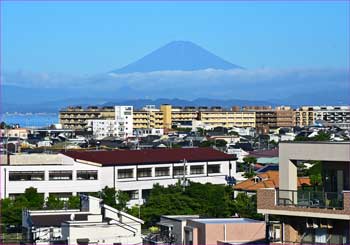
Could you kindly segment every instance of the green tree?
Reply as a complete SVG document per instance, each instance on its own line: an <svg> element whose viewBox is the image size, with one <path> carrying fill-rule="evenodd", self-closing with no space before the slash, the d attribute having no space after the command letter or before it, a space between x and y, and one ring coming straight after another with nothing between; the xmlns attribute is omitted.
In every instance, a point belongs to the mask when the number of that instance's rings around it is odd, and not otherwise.
<svg viewBox="0 0 350 245"><path fill-rule="evenodd" d="M78 196L70 196L68 202L68 208L71 209L79 209L80 207L80 197Z"/></svg>
<svg viewBox="0 0 350 245"><path fill-rule="evenodd" d="M100 192L100 196L103 200L103 202L107 205L112 206L110 207L115 207L117 203L116 198L117 200L117 191L113 188L111 188L107 186L105 186L105 188Z"/></svg>
<svg viewBox="0 0 350 245"><path fill-rule="evenodd" d="M254 176L254 166L257 162L257 159L255 157L250 156L243 158L243 159L245 167L245 175L243 175L247 178L250 178Z"/></svg>
<svg viewBox="0 0 350 245"><path fill-rule="evenodd" d="M125 211L126 209L127 203L130 199L129 195L127 193L120 191L115 190L114 188L109 188L107 185L100 193L101 198L102 198L104 203L119 210Z"/></svg>
<svg viewBox="0 0 350 245"><path fill-rule="evenodd" d="M117 200L117 202L115 208L119 209L117 210L126 211L127 209L127 203L129 202L130 198L130 196L125 192L119 190L119 192L118 190L116 194Z"/></svg>
<svg viewBox="0 0 350 245"><path fill-rule="evenodd" d="M28 206L26 207L29 209L35 210L43 208L44 202L44 195L39 193L38 193L36 188L31 187L26 189L24 194L23 195L23 196L27 201Z"/></svg>
<svg viewBox="0 0 350 245"><path fill-rule="evenodd" d="M317 135L311 138L314 141L329 141L331 137L331 135L330 134L323 131L319 131Z"/></svg>
<svg viewBox="0 0 350 245"><path fill-rule="evenodd" d="M46 207L49 209L63 209L64 207L64 203L65 205L64 201L60 200L58 197L54 195L50 195L47 200L46 203Z"/></svg>
<svg viewBox="0 0 350 245"><path fill-rule="evenodd" d="M257 213L257 204L256 195L254 195L250 197L246 194L244 193L239 193L235 199L233 203L233 208L235 212L236 213L241 217L247 218L258 219L262 219L262 215Z"/></svg>
<svg viewBox="0 0 350 245"><path fill-rule="evenodd" d="M200 147L211 147L216 144L212 141L206 140L207 141L203 141L200 143Z"/></svg>
<svg viewBox="0 0 350 245"><path fill-rule="evenodd" d="M224 147L228 144L227 143L225 140L219 139L215 141L215 146L220 147Z"/></svg>
<svg viewBox="0 0 350 245"><path fill-rule="evenodd" d="M308 173L310 180L311 185L312 185L316 188L321 186L323 183L322 173L323 169L322 162L320 161L311 161L311 162L313 165L308 169Z"/></svg>

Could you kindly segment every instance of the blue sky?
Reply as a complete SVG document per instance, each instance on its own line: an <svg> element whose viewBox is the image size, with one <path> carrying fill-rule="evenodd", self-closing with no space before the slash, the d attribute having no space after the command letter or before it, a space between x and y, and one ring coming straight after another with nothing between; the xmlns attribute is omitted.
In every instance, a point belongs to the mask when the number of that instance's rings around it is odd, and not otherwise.
<svg viewBox="0 0 350 245"><path fill-rule="evenodd" d="M139 58L153 50L173 40L188 40L196 43L232 63L251 69L259 69L265 67L280 69L314 67L341 68L348 67L349 41L349 2L341 1L335 2L191 2L43 2L2 2L2 11L1 15L2 71L58 72L73 74L90 74L101 73L119 68Z"/></svg>

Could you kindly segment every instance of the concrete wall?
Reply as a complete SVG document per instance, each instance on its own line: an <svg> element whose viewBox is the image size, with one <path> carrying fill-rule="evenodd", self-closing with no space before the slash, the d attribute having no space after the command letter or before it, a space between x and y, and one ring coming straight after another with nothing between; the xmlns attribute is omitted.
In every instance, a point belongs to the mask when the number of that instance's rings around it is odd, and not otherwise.
<svg viewBox="0 0 350 245"><path fill-rule="evenodd" d="M350 143L328 143L324 142L320 143L313 142L307 143L279 143L279 155L280 165L279 172L280 170L279 181L280 189L291 190L297 190L297 169L295 165L290 160L310 160L331 161L348 162L350 165Z"/></svg>

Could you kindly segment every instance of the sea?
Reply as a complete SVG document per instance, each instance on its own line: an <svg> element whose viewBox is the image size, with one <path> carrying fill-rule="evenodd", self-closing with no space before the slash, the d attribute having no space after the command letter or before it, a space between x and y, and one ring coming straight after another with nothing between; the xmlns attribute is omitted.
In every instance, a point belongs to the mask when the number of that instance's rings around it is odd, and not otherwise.
<svg viewBox="0 0 350 245"><path fill-rule="evenodd" d="M48 126L59 123L59 115L56 113L23 113L25 114L19 113L6 113L1 115L1 120L0 118L1 123L3 121L7 124L18 124L22 127L33 127L35 128Z"/></svg>

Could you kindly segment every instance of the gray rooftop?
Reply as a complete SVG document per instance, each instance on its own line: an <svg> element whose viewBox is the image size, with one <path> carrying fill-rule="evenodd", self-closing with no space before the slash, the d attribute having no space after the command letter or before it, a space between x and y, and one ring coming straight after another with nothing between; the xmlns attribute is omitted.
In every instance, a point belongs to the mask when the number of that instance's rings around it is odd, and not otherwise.
<svg viewBox="0 0 350 245"><path fill-rule="evenodd" d="M199 215L162 215L161 217L165 219L169 219L179 221L184 221L192 219L198 219L199 217Z"/></svg>
<svg viewBox="0 0 350 245"><path fill-rule="evenodd" d="M265 221L260 221L247 218L209 218L207 219L193 219L191 220L199 223L208 224L221 224L238 223L260 223Z"/></svg>

